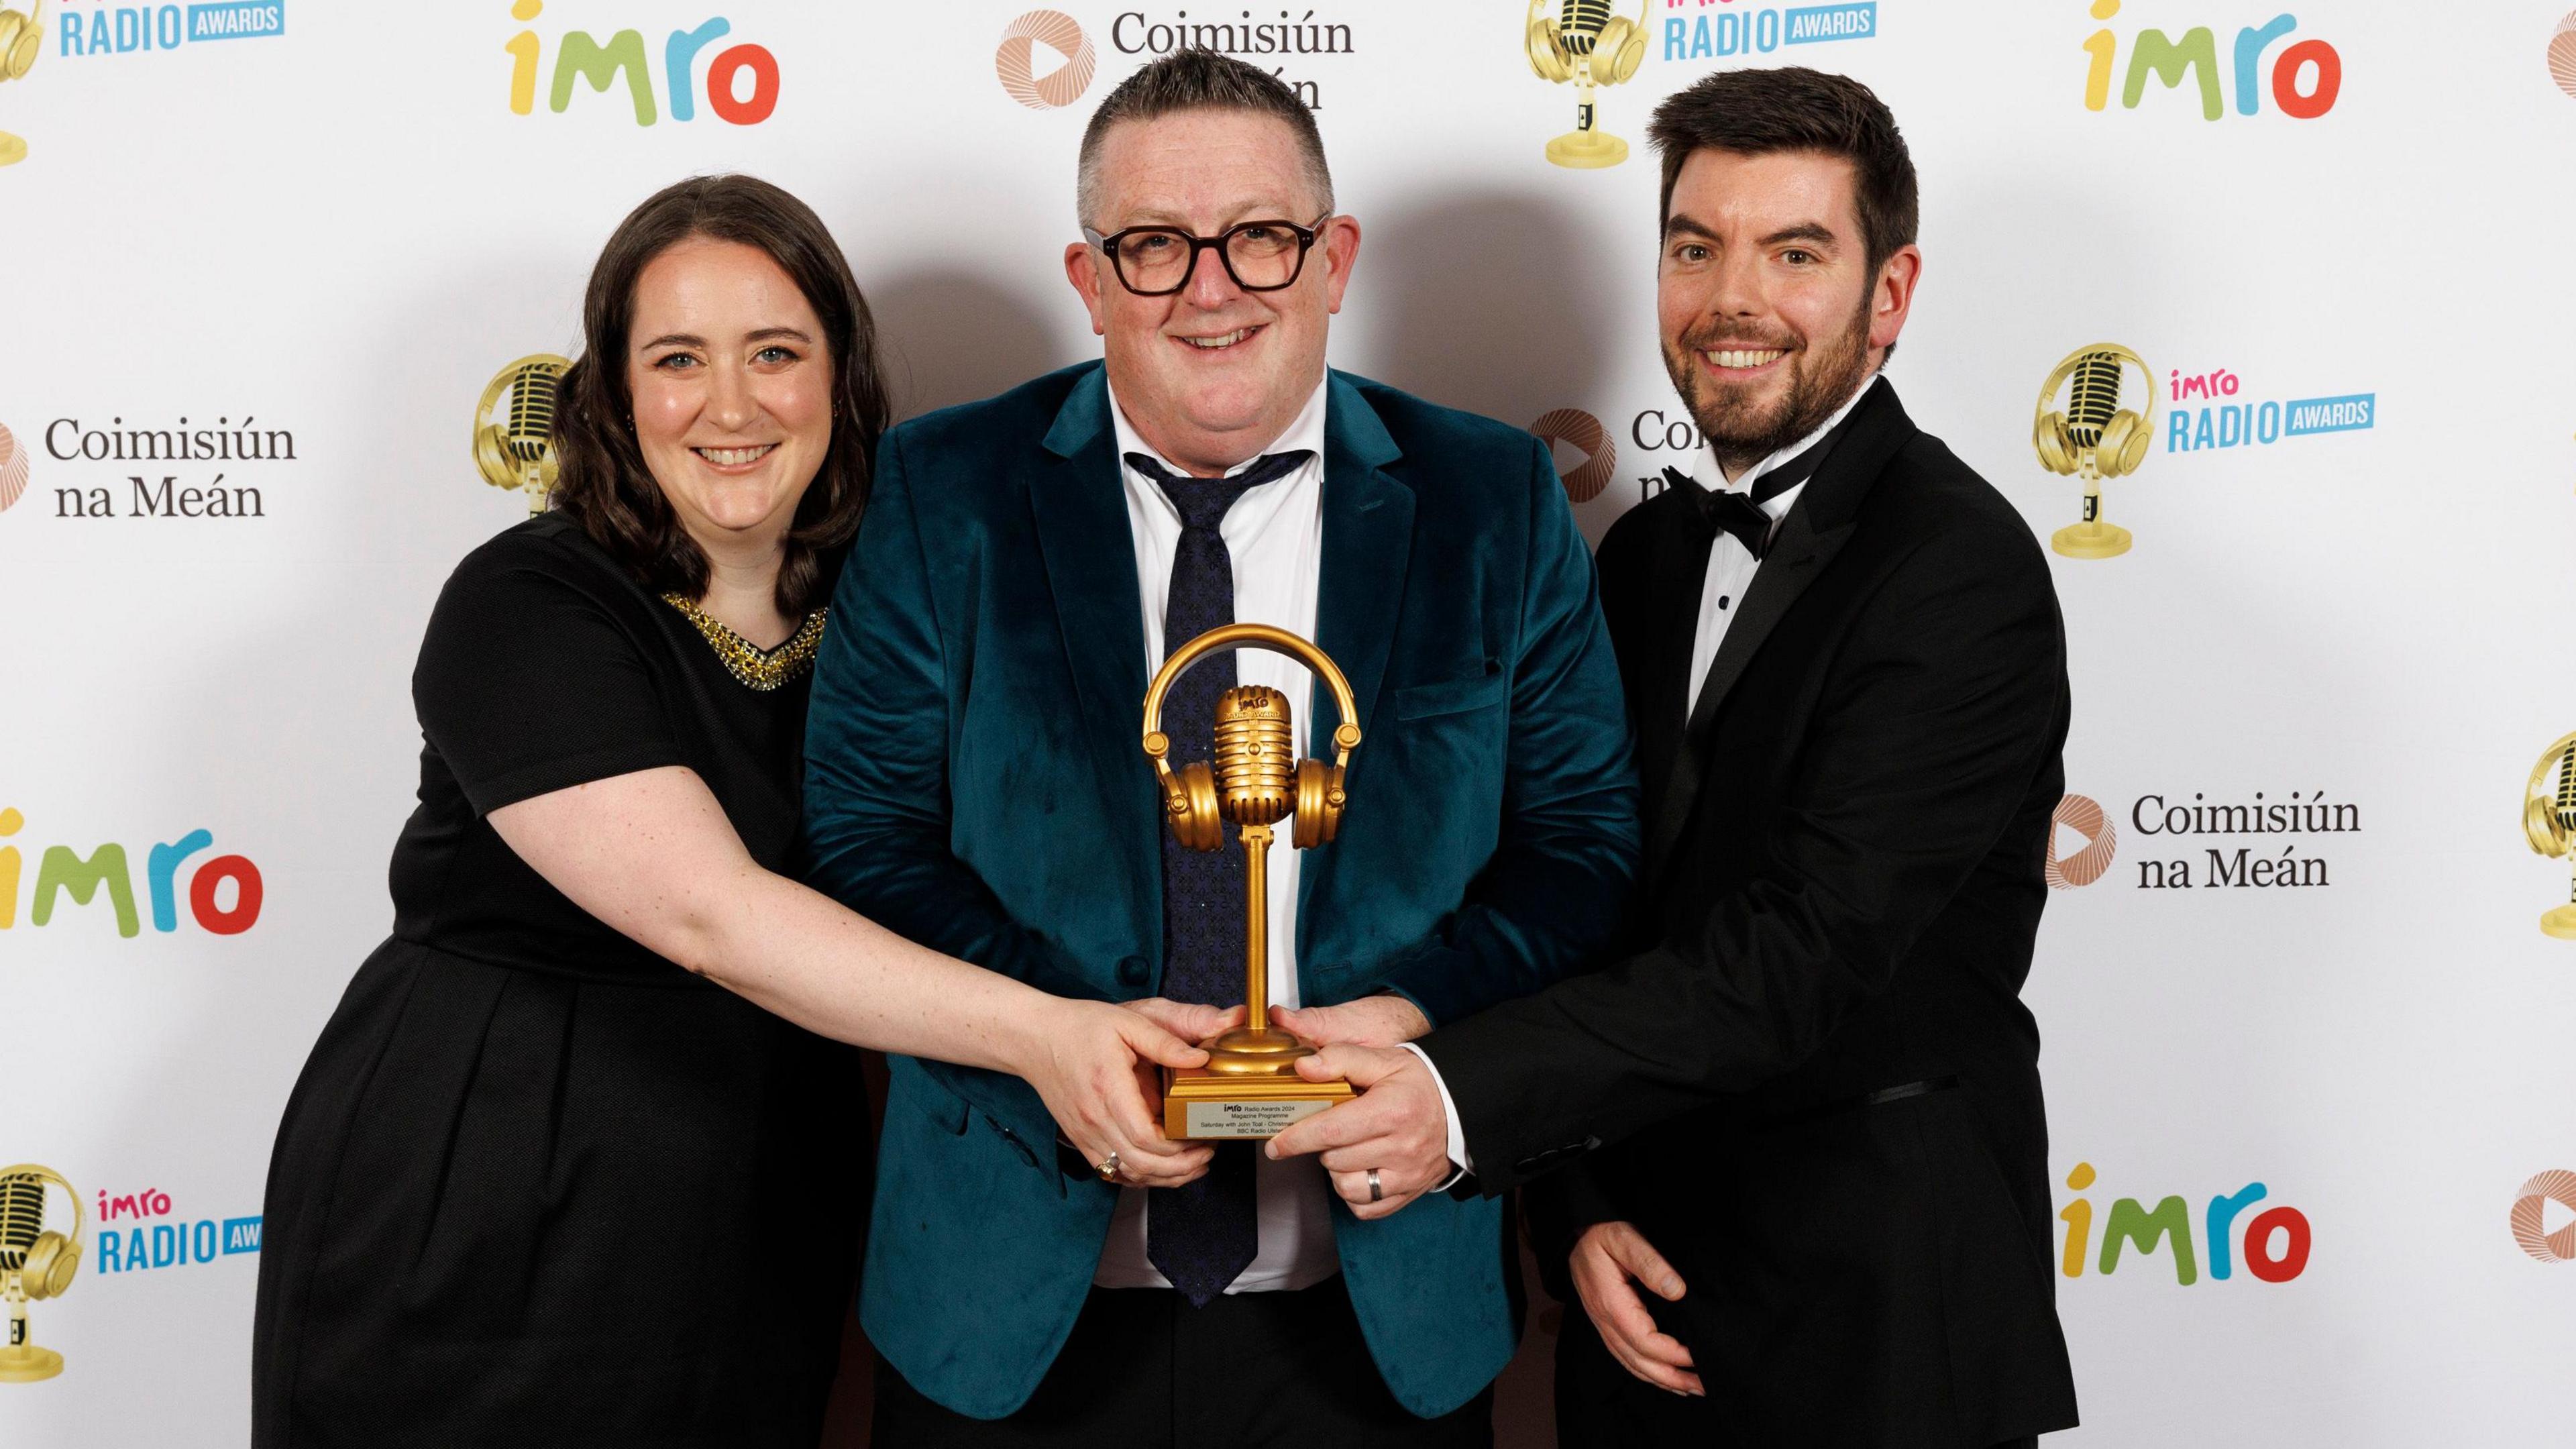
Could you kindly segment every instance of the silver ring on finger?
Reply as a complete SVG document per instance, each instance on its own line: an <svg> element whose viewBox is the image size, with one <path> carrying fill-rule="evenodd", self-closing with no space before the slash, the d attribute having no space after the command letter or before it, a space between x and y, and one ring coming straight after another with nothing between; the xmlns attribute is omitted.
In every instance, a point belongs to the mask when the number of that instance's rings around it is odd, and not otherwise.
<svg viewBox="0 0 2576 1449"><path fill-rule="evenodd" d="M1369 1202L1374 1203L1382 1201L1384 1197L1379 1168L1367 1169L1366 1177L1369 1189Z"/></svg>

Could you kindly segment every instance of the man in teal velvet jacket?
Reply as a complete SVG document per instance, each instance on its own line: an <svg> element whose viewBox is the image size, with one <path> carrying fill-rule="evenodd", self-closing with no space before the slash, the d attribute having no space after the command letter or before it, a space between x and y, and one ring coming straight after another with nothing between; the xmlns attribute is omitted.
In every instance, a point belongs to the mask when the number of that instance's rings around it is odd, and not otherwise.
<svg viewBox="0 0 2576 1449"><path fill-rule="evenodd" d="M1345 1005L1392 1044L1583 968L1616 932L1640 850L1628 722L1589 558L1545 449L1526 434L1325 367L1325 329L1350 280L1360 228L1336 212L1313 118L1280 81L1239 61L1188 51L1149 65L1107 97L1084 139L1078 203L1086 238L1065 255L1106 354L986 401L920 417L884 439L870 511L836 596L813 692L805 801L813 880L855 909L920 941L1065 995L1241 1003L1245 915L1240 854L1191 856L1168 844L1140 728L1146 682L1166 651L1223 622L1259 620L1314 639L1349 676L1362 729L1338 839L1309 853L1273 847L1268 930L1275 1000ZM1018 1078L895 1058L861 1312L880 1357L880 1443L1189 1443L1487 1444L1490 1383L1515 1348L1516 1292L1499 1203L1430 1193L1407 1213L1363 1223L1337 1204L1324 1164L1145 1140L1099 1164L1066 1152L1045 1103ZM1329 695L1276 655L1244 652L1204 660L1165 701L1175 756L1206 758L1217 687L1269 683L1289 695L1304 755L1338 725ZM1431 1188L1387 1173L1388 1194Z"/></svg>

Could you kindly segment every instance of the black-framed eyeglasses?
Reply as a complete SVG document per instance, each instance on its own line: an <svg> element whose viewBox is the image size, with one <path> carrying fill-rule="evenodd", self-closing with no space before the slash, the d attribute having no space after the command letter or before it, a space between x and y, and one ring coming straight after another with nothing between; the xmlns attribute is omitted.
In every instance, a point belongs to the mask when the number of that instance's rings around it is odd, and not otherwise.
<svg viewBox="0 0 2576 1449"><path fill-rule="evenodd" d="M1324 223L1333 214L1327 213L1308 227L1281 220L1250 220L1233 225L1214 237L1200 237L1176 227L1137 226L1104 236L1089 226L1083 228L1086 239L1106 253L1123 287L1139 296L1166 296L1185 288L1203 249L1215 249L1229 277L1245 292L1277 291L1295 283Z"/></svg>

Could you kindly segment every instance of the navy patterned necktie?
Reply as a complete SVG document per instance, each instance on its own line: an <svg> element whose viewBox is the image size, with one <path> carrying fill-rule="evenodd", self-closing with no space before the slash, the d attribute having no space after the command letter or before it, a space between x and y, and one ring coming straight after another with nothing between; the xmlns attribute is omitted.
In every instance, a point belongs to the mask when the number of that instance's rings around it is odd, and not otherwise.
<svg viewBox="0 0 2576 1449"><path fill-rule="evenodd" d="M1245 855L1236 833L1225 829L1220 852L1192 852L1164 831L1163 868L1166 957L1162 994L1173 1000L1233 1007L1244 1002L1246 927ZM1258 1246L1255 1164L1249 1143L1219 1143L1209 1174L1182 1188L1152 1190L1147 1215L1147 1259L1196 1307L1214 1300L1256 1258ZM1238 475L1213 480L1173 475L1144 453L1126 454L1127 464L1158 485L1182 517L1182 531L1174 553L1162 635L1166 656L1209 630L1234 622L1234 579L1229 551L1219 530L1224 515L1248 490L1295 472L1313 455L1303 450L1264 456ZM1233 653L1202 661L1166 692L1162 722L1174 767L1212 760L1216 702L1238 681Z"/></svg>

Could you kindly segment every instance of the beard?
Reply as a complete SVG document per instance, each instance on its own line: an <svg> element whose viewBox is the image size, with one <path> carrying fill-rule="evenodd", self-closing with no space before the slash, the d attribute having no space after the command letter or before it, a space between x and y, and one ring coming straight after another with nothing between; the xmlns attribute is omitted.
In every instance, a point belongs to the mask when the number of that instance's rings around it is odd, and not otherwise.
<svg viewBox="0 0 2576 1449"><path fill-rule="evenodd" d="M1663 350L1670 379L1718 462L1731 477L1817 429L1855 393L1868 374L1869 293L1865 292L1849 326L1817 347L1802 345L1793 335L1759 338L1740 328L1708 323L1693 327L1678 343L1667 338ZM1698 355L1722 344L1749 349L1786 349L1789 374L1786 388L1768 404L1749 396L1749 389L1712 379Z"/></svg>

